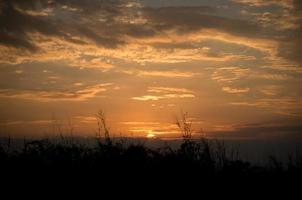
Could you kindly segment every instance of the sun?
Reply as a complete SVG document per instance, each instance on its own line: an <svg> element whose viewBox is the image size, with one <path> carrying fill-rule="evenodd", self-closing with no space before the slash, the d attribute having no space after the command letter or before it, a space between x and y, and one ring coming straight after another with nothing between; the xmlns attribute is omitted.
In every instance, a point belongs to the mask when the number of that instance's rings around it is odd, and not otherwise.
<svg viewBox="0 0 302 200"><path fill-rule="evenodd" d="M155 138L155 135L151 133L149 133L149 135L148 133L146 137L150 139Z"/></svg>

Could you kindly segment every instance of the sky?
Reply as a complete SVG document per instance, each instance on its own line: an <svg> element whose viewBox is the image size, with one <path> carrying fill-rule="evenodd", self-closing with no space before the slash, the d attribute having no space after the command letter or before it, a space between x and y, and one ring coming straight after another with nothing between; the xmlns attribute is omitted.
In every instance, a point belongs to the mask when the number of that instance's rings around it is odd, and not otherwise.
<svg viewBox="0 0 302 200"><path fill-rule="evenodd" d="M251 140L258 139L287 139L302 140L302 96L302 1L298 0L86 0L0 0L0 136L27 137L48 137L59 134L85 136L95 136L97 130L95 115L99 109L104 111L111 134L115 136L170 138L177 138L181 135L174 121L187 112L187 119L192 125L193 135L215 138Z"/></svg>

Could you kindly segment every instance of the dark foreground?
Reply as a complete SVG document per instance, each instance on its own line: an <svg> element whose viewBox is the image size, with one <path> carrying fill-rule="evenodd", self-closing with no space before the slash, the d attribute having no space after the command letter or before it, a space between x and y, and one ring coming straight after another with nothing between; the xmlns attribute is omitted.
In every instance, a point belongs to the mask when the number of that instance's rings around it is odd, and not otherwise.
<svg viewBox="0 0 302 200"><path fill-rule="evenodd" d="M289 156L288 162L282 163L273 157L269 157L266 165L259 166L240 159L236 150L229 151L222 142L215 141L210 141L203 139L198 141L184 140L180 147L175 149L168 146L157 149L152 149L141 144L126 144L122 142L112 142L109 140L100 142L94 147L77 144L67 143L57 143L47 140L43 140L28 142L22 148L17 151L9 150L4 144L0 148L0 169L2 183L13 184L25 184L29 180L34 180L37 184L41 184L55 182L56 185L61 184L88 184L90 181L108 185L112 184L113 187L122 186L130 186L132 182L141 186L148 181L155 181L156 186L162 185L164 187L170 186L175 184L181 187L190 187L198 185L210 185L214 187L218 185L227 186L231 186L233 182L238 185L243 185L248 182L257 182L256 186L262 185L266 187L268 184L285 185L293 184L302 179L302 159L297 155Z"/></svg>
<svg viewBox="0 0 302 200"><path fill-rule="evenodd" d="M25 143L24 147L13 152L3 145L0 148L0 153L1 173L23 173L29 175L32 173L58 173L62 172L75 173L94 173L94 175L106 176L121 175L138 175L147 176L153 174L163 174L170 176L214 177L294 177L301 176L302 172L302 158L297 155L289 155L287 163L281 163L274 157L269 157L266 165L258 166L242 160L238 157L239 153L235 148L231 151L226 148L222 142L216 141L214 142L203 139L198 141L184 140L178 149L173 149L167 146L156 149L152 149L142 144L126 144L122 142L113 142L106 140L98 143L97 147L89 147L84 145L61 142L57 143L46 140L33 141Z"/></svg>

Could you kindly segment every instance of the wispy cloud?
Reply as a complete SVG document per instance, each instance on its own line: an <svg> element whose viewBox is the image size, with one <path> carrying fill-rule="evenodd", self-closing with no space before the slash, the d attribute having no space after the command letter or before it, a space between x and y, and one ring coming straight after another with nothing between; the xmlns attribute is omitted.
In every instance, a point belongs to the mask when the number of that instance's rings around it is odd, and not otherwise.
<svg viewBox="0 0 302 200"><path fill-rule="evenodd" d="M86 124L96 123L97 121L95 116L75 116L74 118L75 120L80 122L81 123L88 123Z"/></svg>
<svg viewBox="0 0 302 200"><path fill-rule="evenodd" d="M223 86L222 91L233 94L237 94L246 93L250 91L250 88L234 88L228 87L224 87Z"/></svg>
<svg viewBox="0 0 302 200"><path fill-rule="evenodd" d="M242 79L240 78L248 77L250 73L250 69L249 68L233 67L222 67L215 70L212 75L212 79L219 82L228 82L230 83Z"/></svg>
<svg viewBox="0 0 302 200"><path fill-rule="evenodd" d="M120 122L120 124L127 125L160 125L160 123L158 122L145 122L139 121L141 122L133 121L128 121L126 122Z"/></svg>
<svg viewBox="0 0 302 200"><path fill-rule="evenodd" d="M276 97L274 98L267 98L253 99L253 101L251 101L231 102L230 104L236 106L247 106L252 107L265 108L267 111L282 115L293 116L302 116L302 101L296 98L292 97Z"/></svg>
<svg viewBox="0 0 302 200"><path fill-rule="evenodd" d="M139 71L138 74L140 76L151 76L158 77L175 78L179 77L184 78L188 78L192 77L196 75L198 75L198 73L188 72L174 70L172 71Z"/></svg>
<svg viewBox="0 0 302 200"><path fill-rule="evenodd" d="M149 87L148 91L147 89L148 92L161 93L168 93L172 92L183 93L194 93L193 91L185 88L181 88L167 87Z"/></svg>
<svg viewBox="0 0 302 200"><path fill-rule="evenodd" d="M112 83L107 83L103 84L99 84L77 89L62 91L54 91L32 90L28 90L6 89L1 89L0 92L0 97L5 98L24 99L40 101L84 101L90 98L96 97L98 93L106 91L108 86L112 85Z"/></svg>
<svg viewBox="0 0 302 200"><path fill-rule="evenodd" d="M147 92L152 93L159 93L162 95L145 95L136 97L132 97L133 100L137 100L144 101L152 100L155 101L163 99L174 99L181 98L179 99L186 98L195 98L194 92L188 89L184 88L165 87L148 87L148 88Z"/></svg>
<svg viewBox="0 0 302 200"><path fill-rule="evenodd" d="M153 95L147 95L136 97L132 97L133 100L146 101L151 100L155 101L165 99L183 98L195 98L195 95L191 94L168 94L164 95L157 95L159 96Z"/></svg>
<svg viewBox="0 0 302 200"><path fill-rule="evenodd" d="M265 95L270 96L275 96L279 94L281 94L279 93L283 90L281 89L285 89L281 86L273 85L267 85L269 86L264 86L259 89L260 92Z"/></svg>
<svg viewBox="0 0 302 200"><path fill-rule="evenodd" d="M246 4L250 6L264 6L277 5L283 7L291 7L289 8L293 7L293 0L280 0L282 1L278 0L232 0L232 1L237 3Z"/></svg>
<svg viewBox="0 0 302 200"><path fill-rule="evenodd" d="M7 126L23 125L47 125L53 123L53 121L51 120L27 120L29 121L22 120L18 120L14 121L10 120L9 121L1 122L0 125Z"/></svg>
<svg viewBox="0 0 302 200"><path fill-rule="evenodd" d="M300 140L301 136L300 132L302 128L300 124L296 122L280 121L269 121L261 123L239 124L233 124L227 125L217 129L211 130L207 135L207 137L214 138L234 139L247 140L254 139L260 140L265 139L263 140L274 139L289 139Z"/></svg>
<svg viewBox="0 0 302 200"><path fill-rule="evenodd" d="M67 0L61 1L33 0L25 2L18 0L0 1L0 49L0 103L4 109L2 119L21 108L28 114L34 106L37 115L45 116L53 107L45 103L49 102L60 110L77 110L84 115L74 118L85 126L89 126L95 121L94 117L84 114L97 105L110 107L117 120L125 121L121 116L128 110L130 116L134 116L143 121L159 112L166 114L180 106L193 112L205 112L209 120L218 121L230 112L234 111L234 116L226 121L249 120L256 114L264 118L284 117L293 118L301 116L302 53L302 0L225 0L221 6L219 2L205 1L167 1L157 0L147 1L125 0L114 0L110 1L92 0L85 2L81 0ZM160 127L154 124L139 124L127 124L136 132L146 130L153 134L161 132ZM60 101L76 102L85 101L85 106L74 108L74 104ZM250 107L244 116L238 110L238 106ZM216 125L216 129L230 129L234 127ZM44 108L40 110L35 101L43 102ZM16 107L9 106L11 101L16 102ZM217 112L213 112L218 105L222 105ZM165 130L167 134L176 131Z"/></svg>

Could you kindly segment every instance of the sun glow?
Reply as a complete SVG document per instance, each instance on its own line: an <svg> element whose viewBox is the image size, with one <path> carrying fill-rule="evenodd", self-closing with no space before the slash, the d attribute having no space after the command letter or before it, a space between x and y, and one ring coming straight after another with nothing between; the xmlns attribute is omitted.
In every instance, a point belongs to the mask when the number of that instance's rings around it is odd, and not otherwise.
<svg viewBox="0 0 302 200"><path fill-rule="evenodd" d="M149 135L148 133L146 137L150 139L155 138L155 135L151 133L149 133Z"/></svg>

